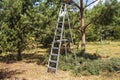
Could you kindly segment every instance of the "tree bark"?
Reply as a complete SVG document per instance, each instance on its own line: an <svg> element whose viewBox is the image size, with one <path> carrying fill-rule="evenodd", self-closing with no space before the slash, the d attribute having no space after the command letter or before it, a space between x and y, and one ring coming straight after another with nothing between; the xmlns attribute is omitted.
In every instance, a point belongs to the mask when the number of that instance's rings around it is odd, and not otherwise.
<svg viewBox="0 0 120 80"><path fill-rule="evenodd" d="M17 52L17 60L20 61L22 60L22 51L19 49Z"/></svg>
<svg viewBox="0 0 120 80"><path fill-rule="evenodd" d="M83 30L81 31L82 35L81 47L81 51L84 52L85 52L86 48L86 37L85 30Z"/></svg>
<svg viewBox="0 0 120 80"><path fill-rule="evenodd" d="M80 11L81 19L80 17L81 21L80 19L81 29L81 35L82 33L81 40L82 40L81 43L81 49L82 53L85 53L86 47L86 42L85 38L86 40L85 28L84 15L84 9L83 4L83 0L80 0L80 4L81 10Z"/></svg>
<svg viewBox="0 0 120 80"><path fill-rule="evenodd" d="M21 35L19 33L18 35L21 41L18 41L17 46L17 50L18 48L17 53L17 60L20 61L22 60L22 44L23 46L22 40L23 40Z"/></svg>
<svg viewBox="0 0 120 80"><path fill-rule="evenodd" d="M81 50L84 54L85 53L86 47L86 36L84 24L84 17L82 17L81 22L81 35L82 33L81 40Z"/></svg>

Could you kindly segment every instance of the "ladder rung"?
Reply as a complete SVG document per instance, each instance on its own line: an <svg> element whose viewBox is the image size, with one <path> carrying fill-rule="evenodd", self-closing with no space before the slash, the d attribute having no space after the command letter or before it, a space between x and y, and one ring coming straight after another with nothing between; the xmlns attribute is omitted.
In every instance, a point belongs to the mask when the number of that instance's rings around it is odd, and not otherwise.
<svg viewBox="0 0 120 80"><path fill-rule="evenodd" d="M57 63L57 61L51 60L48 62Z"/></svg>
<svg viewBox="0 0 120 80"><path fill-rule="evenodd" d="M51 49L60 49L58 47L54 47Z"/></svg>
<svg viewBox="0 0 120 80"><path fill-rule="evenodd" d="M53 41L56 42L60 42L60 40L55 40L57 41Z"/></svg>
<svg viewBox="0 0 120 80"><path fill-rule="evenodd" d="M50 55L54 56L58 56L58 54L53 53Z"/></svg>
<svg viewBox="0 0 120 80"><path fill-rule="evenodd" d="M57 69L54 67L48 66L48 68L55 70Z"/></svg>
<svg viewBox="0 0 120 80"><path fill-rule="evenodd" d="M57 30L62 30L62 28L57 28Z"/></svg>
<svg viewBox="0 0 120 80"><path fill-rule="evenodd" d="M62 21L57 22L60 24L61 24L64 22Z"/></svg>
<svg viewBox="0 0 120 80"><path fill-rule="evenodd" d="M61 40L57 40L53 42L56 42L65 41L69 41L67 39L63 39Z"/></svg>
<svg viewBox="0 0 120 80"><path fill-rule="evenodd" d="M66 39L62 39L62 41L69 41Z"/></svg>
<svg viewBox="0 0 120 80"><path fill-rule="evenodd" d="M61 34L56 34L56 36L61 36Z"/></svg>

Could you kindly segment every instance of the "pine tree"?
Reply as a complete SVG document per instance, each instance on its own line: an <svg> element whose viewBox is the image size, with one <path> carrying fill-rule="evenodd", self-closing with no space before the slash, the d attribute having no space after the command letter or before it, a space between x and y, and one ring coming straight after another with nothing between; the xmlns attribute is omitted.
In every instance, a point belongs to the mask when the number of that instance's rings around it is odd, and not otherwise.
<svg viewBox="0 0 120 80"><path fill-rule="evenodd" d="M28 14L30 10L29 9L31 8L31 4L30 0L14 0L16 1L12 0L4 0L3 3L4 4L3 7L3 11L1 15L0 14L1 29L2 35L0 36L1 44L0 42L2 49L3 47L3 51L10 51L17 52L17 60L21 60L22 59L22 55L21 55L23 50L26 48L27 38L30 34L31 30L32 31L31 27L32 25L31 21L32 23L31 19Z"/></svg>

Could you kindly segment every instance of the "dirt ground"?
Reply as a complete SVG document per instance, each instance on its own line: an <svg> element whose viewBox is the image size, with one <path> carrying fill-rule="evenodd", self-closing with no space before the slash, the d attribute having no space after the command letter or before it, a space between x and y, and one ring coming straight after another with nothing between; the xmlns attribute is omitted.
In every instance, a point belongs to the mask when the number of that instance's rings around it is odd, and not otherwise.
<svg viewBox="0 0 120 80"><path fill-rule="evenodd" d="M2 72L0 76L0 80L120 80L120 76L113 77L109 77L103 76L105 77L101 76L80 76L76 77L71 74L71 72L65 71L60 71L59 69L57 74L46 73L46 67L41 65L37 65L36 63L28 63L21 61L23 62L18 62L10 64L2 63L0 63L0 70L2 70Z"/></svg>

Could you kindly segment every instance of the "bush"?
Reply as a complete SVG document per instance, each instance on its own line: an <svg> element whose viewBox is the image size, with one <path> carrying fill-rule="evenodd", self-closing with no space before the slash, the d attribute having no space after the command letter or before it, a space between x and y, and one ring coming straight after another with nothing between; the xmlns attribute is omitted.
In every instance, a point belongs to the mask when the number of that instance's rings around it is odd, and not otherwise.
<svg viewBox="0 0 120 80"><path fill-rule="evenodd" d="M92 60L87 58L81 57L78 58L78 62L76 66L75 64L75 60L73 58L73 54L71 54L68 56L68 60L67 61L69 62L66 62L65 57L65 55L63 55L60 57L60 61L59 68L65 71L68 70L72 71L75 75L80 75L78 74L83 75L98 75L103 73L106 72L111 73L109 72L113 73L119 71L120 71L120 58L114 58L103 60L102 59L98 59Z"/></svg>
<svg viewBox="0 0 120 80"><path fill-rule="evenodd" d="M63 55L60 55L59 68L65 71L72 70L73 69L75 65L74 56L72 54L67 56L67 60L66 57L63 53Z"/></svg>

